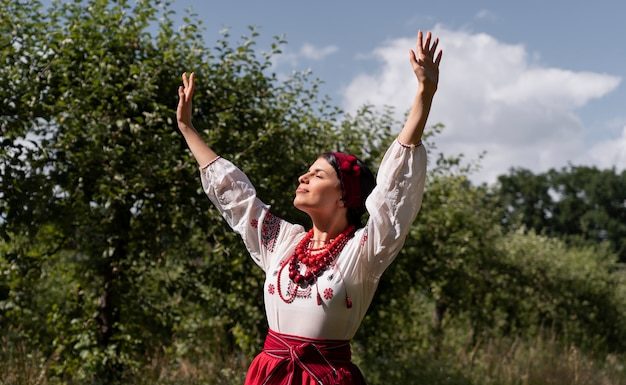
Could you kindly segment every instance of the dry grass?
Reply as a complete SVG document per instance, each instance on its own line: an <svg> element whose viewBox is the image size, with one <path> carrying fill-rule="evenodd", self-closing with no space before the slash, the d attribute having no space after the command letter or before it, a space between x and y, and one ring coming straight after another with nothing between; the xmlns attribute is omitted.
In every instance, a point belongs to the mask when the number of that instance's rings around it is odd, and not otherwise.
<svg viewBox="0 0 626 385"><path fill-rule="evenodd" d="M483 342L471 350L463 349L446 349L438 359L429 359L428 368L410 373L399 383L438 385L448 384L489 385L626 385L626 355L605 355L601 357L593 357L572 346L565 346L552 339L539 337L529 341L500 339ZM155 384L170 385L242 384L249 358L242 355L234 355L226 357L213 357L209 355L180 358L162 356L154 358L126 382L141 385ZM59 381L47 378L47 359L37 352L27 352L22 347L4 344L0 350L0 385L56 385ZM363 367L365 374L371 373L373 378L385 378L384 373L375 373L376 367ZM414 366L424 365L425 359L419 363L410 363Z"/></svg>
<svg viewBox="0 0 626 385"><path fill-rule="evenodd" d="M599 358L590 356L574 346L565 346L551 338L542 338L538 337L530 341L522 341L518 339L512 341L498 340L493 340L479 346L470 351L465 351L458 355L458 362L466 368L466 372L475 384L540 385L626 385L626 355L619 356L611 354Z"/></svg>
<svg viewBox="0 0 626 385"><path fill-rule="evenodd" d="M38 352L26 351L24 344L11 344L5 337L0 340L2 346L0 349L0 385L47 385L46 374L46 359Z"/></svg>
<svg viewBox="0 0 626 385"><path fill-rule="evenodd" d="M206 385L210 384L220 385L235 384L239 385L243 383L248 363L248 358L242 355L233 355L228 357L193 357L173 359L165 357L156 357L151 360L150 364L144 367L136 378L136 384L141 385L151 385L155 384L166 385L190 385L201 384Z"/></svg>

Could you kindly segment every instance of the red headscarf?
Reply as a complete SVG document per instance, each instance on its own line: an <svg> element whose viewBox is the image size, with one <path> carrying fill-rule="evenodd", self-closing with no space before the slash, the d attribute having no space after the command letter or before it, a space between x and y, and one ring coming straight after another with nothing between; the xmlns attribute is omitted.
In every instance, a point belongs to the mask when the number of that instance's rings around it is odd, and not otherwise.
<svg viewBox="0 0 626 385"><path fill-rule="evenodd" d="M361 169L357 162L357 158L353 155L340 152L332 152L336 159L339 173L338 176L341 182L343 190L343 199L347 208L359 208L363 206L361 195L361 185L360 177Z"/></svg>

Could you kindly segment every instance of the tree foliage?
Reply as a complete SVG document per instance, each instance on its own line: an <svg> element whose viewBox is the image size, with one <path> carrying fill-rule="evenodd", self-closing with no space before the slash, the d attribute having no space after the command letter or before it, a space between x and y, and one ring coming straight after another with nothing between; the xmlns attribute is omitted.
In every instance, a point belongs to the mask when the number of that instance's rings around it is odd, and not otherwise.
<svg viewBox="0 0 626 385"><path fill-rule="evenodd" d="M573 242L580 240L589 241L593 243L608 242L618 255L621 262L626 264L626 170L619 173L614 169L600 170L594 167L580 166L571 166L558 170L553 169L543 173L536 174L524 169L514 169L498 178L500 202L506 209L503 221L505 225L514 227L522 224L527 228L551 236L566 237Z"/></svg>
<svg viewBox="0 0 626 385"><path fill-rule="evenodd" d="M290 205L296 177L322 151L337 148L371 148L363 157L378 156L377 146L389 132L389 124L365 128L363 121L384 120L364 110L357 118L338 121L339 111L318 95L318 83L300 72L281 82L271 70L271 57L279 53L283 42L278 38L264 54L255 47L256 30L252 29L234 46L227 31L212 49L204 46L197 20L187 17L181 29L174 29L173 15L167 6L159 7L147 1L132 3L97 0L55 4L46 10L37 2L2 2L2 105L1 228L5 241L2 257L1 326L42 349L58 376L75 376L115 382L141 364L142 357L163 348L187 350L171 341L192 341L202 335L212 338L224 346L249 351L258 347L264 329L260 272L253 268L240 241L231 234L201 191L197 171L173 123L177 87L182 71L195 71L199 79L194 118L212 146L251 175L261 197L266 197L276 213L292 220L302 219Z"/></svg>
<svg viewBox="0 0 626 385"><path fill-rule="evenodd" d="M377 368L372 378L377 382L408 382L412 375L439 382L428 363L415 367L415 356L428 360L442 356L450 349L464 348L474 351L485 341L495 338L538 337L545 333L558 335L565 341L598 352L607 350L622 351L626 348L626 298L623 293L625 281L615 254L607 244L570 245L564 241L511 225L509 231L500 224L504 214L499 191L469 183L467 176L473 165L465 165L460 157L430 153L437 162L431 168L422 208L400 255L383 277L376 298L376 307L367 317L359 332L362 359L367 367ZM446 372L444 376L454 382L465 383L462 373Z"/></svg>

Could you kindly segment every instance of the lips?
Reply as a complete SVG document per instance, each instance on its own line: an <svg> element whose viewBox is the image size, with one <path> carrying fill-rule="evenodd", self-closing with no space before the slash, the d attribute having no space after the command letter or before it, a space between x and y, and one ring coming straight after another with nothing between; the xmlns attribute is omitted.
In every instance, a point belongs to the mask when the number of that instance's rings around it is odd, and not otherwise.
<svg viewBox="0 0 626 385"><path fill-rule="evenodd" d="M296 193L304 193L308 192L308 190L300 187L296 190Z"/></svg>

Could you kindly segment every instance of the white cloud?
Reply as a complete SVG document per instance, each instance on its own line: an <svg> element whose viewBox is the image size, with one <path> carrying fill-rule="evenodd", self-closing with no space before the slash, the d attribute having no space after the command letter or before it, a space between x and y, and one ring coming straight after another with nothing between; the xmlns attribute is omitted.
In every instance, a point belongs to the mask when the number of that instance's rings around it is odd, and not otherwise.
<svg viewBox="0 0 626 385"><path fill-rule="evenodd" d="M287 64L293 67L297 67L300 63L300 61L305 60L320 61L338 51L338 47L334 45L330 45L319 47L313 45L309 43L304 43L297 52L291 52L287 51L280 55L274 57L274 66L278 66L282 64Z"/></svg>
<svg viewBox="0 0 626 385"><path fill-rule="evenodd" d="M602 168L609 168L613 166L617 166L617 168L622 169L626 166L626 126L624 126L622 130L620 138L601 141L591 146L589 151L591 159L595 164Z"/></svg>
<svg viewBox="0 0 626 385"><path fill-rule="evenodd" d="M497 15L493 12L489 10L485 9L481 9L483 10L478 11L475 16L475 19L480 20L494 21L498 19Z"/></svg>
<svg viewBox="0 0 626 385"><path fill-rule="evenodd" d="M475 180L493 182L497 175L507 172L510 167L525 167L537 171L563 166L570 162L574 164L594 164L606 166L613 160L598 157L585 142L585 128L575 109L614 90L622 80L618 77L590 72L579 72L536 65L523 45L504 43L487 34L449 30L437 25L433 32L440 37L444 53L441 70L439 90L434 102L429 123L442 122L446 127L436 144L446 153L463 153L471 159L486 150L487 154L481 163L483 169L475 176ZM376 49L371 54L382 62L378 72L358 74L343 91L344 109L352 111L364 103L395 106L399 119L409 107L416 89L416 81L409 64L407 50L414 47L415 37L390 40ZM604 148L617 142L608 140ZM621 154L617 146L613 153ZM616 160L623 159L623 155L618 155Z"/></svg>
<svg viewBox="0 0 626 385"><path fill-rule="evenodd" d="M318 61L323 59L328 56L338 51L338 47L331 45L323 47L316 47L309 43L305 43L301 48L299 54L303 57L309 59Z"/></svg>

